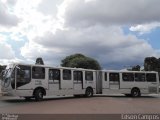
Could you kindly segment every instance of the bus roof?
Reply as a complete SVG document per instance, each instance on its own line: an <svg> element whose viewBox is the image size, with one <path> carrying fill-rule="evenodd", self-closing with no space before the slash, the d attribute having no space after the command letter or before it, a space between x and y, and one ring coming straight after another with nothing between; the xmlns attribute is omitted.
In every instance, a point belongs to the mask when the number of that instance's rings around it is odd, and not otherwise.
<svg viewBox="0 0 160 120"><path fill-rule="evenodd" d="M65 69L78 70L82 70L89 71L87 70L92 71L97 71L92 69L76 68L66 67L60 67L62 66L58 67L53 66L49 65L43 65L35 64L31 64L17 63L11 63L13 64L9 64L14 66L19 65L24 65L29 66L42 67L50 68L61 69Z"/></svg>
<svg viewBox="0 0 160 120"><path fill-rule="evenodd" d="M159 73L155 71L134 71L120 70L101 70L99 71L106 72L115 72L120 73L118 72L125 73L123 72L132 73Z"/></svg>
<svg viewBox="0 0 160 120"><path fill-rule="evenodd" d="M155 71L134 71L120 70L96 70L90 69L78 68L64 67L59 66L61 67L50 66L52 65L46 65L32 64L17 63L11 63L13 64L9 64L14 66L19 65L33 66L42 67L50 68L61 69L65 69L78 70L93 71L98 71L107 72L111 72L124 73L124 72L131 73L159 73Z"/></svg>

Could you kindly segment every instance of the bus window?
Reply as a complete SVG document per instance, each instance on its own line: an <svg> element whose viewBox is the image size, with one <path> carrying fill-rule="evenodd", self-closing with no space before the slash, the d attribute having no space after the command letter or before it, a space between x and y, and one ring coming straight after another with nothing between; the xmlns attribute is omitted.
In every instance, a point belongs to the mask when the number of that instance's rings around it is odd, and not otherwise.
<svg viewBox="0 0 160 120"><path fill-rule="evenodd" d="M145 73L135 73L135 81L141 82L145 81Z"/></svg>
<svg viewBox="0 0 160 120"><path fill-rule="evenodd" d="M45 68L41 67L33 67L32 70L32 78L35 79L45 79Z"/></svg>
<svg viewBox="0 0 160 120"><path fill-rule="evenodd" d="M152 73L148 73L147 72L146 77L147 82L156 82L156 74Z"/></svg>
<svg viewBox="0 0 160 120"><path fill-rule="evenodd" d="M29 66L25 66L19 65L17 69L17 82L16 80L17 84L16 87L17 85L17 88L24 85L29 83L31 80L31 67Z"/></svg>
<svg viewBox="0 0 160 120"><path fill-rule="evenodd" d="M49 80L60 80L60 70L58 69L49 69Z"/></svg>
<svg viewBox="0 0 160 120"><path fill-rule="evenodd" d="M64 71L63 69L63 80L71 80L71 70L69 70L65 69Z"/></svg>
<svg viewBox="0 0 160 120"><path fill-rule="evenodd" d="M134 81L134 74L132 73L122 73L122 77L123 81L129 82L130 81Z"/></svg>
<svg viewBox="0 0 160 120"><path fill-rule="evenodd" d="M73 75L74 73L74 81L83 81L83 76L82 71L74 71Z"/></svg>
<svg viewBox="0 0 160 120"><path fill-rule="evenodd" d="M85 74L85 80L88 81L93 81L93 72L89 71L86 71Z"/></svg>
<svg viewBox="0 0 160 120"><path fill-rule="evenodd" d="M105 76L105 81L107 81L107 73L105 71L104 78Z"/></svg>
<svg viewBox="0 0 160 120"><path fill-rule="evenodd" d="M109 75L110 81L115 81L113 82L118 81L119 81L119 73L110 73Z"/></svg>

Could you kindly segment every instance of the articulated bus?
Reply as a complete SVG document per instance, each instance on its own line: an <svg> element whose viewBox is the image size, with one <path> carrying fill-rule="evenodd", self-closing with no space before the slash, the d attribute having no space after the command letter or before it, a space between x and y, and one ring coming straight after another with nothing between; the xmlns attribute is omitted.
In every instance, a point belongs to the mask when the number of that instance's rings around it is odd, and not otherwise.
<svg viewBox="0 0 160 120"><path fill-rule="evenodd" d="M27 100L34 97L36 101L42 100L44 96L51 96L55 95L59 96L68 95L78 96L82 95L87 97L91 97L96 94L124 94L128 96L138 97L142 94L159 94L159 80L157 72L150 72L142 71L144 72L126 71L111 71L105 70L99 71L87 69L76 68L58 67L54 67L42 65L16 64L10 64L3 73L1 85L2 85L2 92L7 92L8 95L23 97Z"/></svg>

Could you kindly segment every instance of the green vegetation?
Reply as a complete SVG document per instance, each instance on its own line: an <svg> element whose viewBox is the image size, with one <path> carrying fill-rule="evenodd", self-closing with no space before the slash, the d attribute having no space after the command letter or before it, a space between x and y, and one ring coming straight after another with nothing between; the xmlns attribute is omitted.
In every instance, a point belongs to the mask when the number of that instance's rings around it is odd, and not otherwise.
<svg viewBox="0 0 160 120"><path fill-rule="evenodd" d="M140 71L140 65L137 65L132 67L132 71Z"/></svg>
<svg viewBox="0 0 160 120"><path fill-rule="evenodd" d="M144 70L147 71L156 71L160 73L160 58L158 59L154 57L146 57L144 61Z"/></svg>
<svg viewBox="0 0 160 120"><path fill-rule="evenodd" d="M82 68L89 69L100 70L101 68L100 63L99 65L98 61L97 61L92 58L84 56L86 55L79 54L76 54L68 56L61 61L61 66L63 67Z"/></svg>

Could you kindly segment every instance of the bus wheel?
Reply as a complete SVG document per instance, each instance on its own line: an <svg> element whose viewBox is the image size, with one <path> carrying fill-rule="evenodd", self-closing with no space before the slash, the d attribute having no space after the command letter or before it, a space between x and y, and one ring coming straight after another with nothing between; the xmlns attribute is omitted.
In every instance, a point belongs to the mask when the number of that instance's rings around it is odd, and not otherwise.
<svg viewBox="0 0 160 120"><path fill-rule="evenodd" d="M40 89L36 89L34 93L34 96L36 101L40 101L43 100L43 91Z"/></svg>
<svg viewBox="0 0 160 120"><path fill-rule="evenodd" d="M86 97L92 97L93 95L93 89L91 88L87 88L85 94Z"/></svg>
<svg viewBox="0 0 160 120"><path fill-rule="evenodd" d="M133 97L140 97L141 95L140 90L137 88L133 88L131 91L132 98Z"/></svg>

